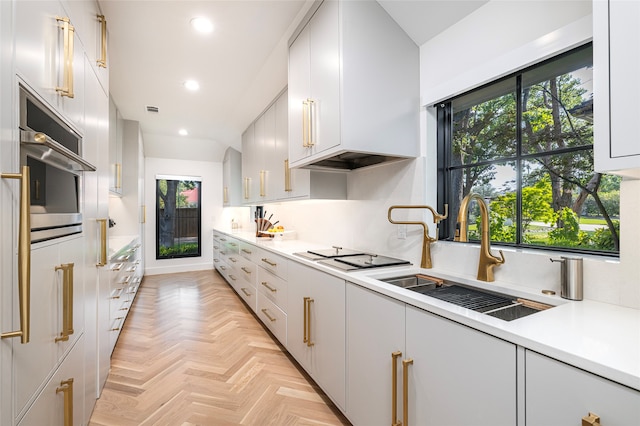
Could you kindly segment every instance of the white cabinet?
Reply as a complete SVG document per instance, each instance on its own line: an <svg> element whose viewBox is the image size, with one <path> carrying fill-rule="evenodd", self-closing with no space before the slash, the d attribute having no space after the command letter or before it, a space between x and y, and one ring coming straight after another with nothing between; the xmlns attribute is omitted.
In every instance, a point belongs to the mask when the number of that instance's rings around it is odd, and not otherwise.
<svg viewBox="0 0 640 426"><path fill-rule="evenodd" d="M516 346L509 343L373 292L347 283L347 373L347 415L354 424L388 424L392 417L393 373L397 378L396 387L397 395L396 402L398 420L406 424L429 425L516 425ZM403 392L403 373L406 368L408 395ZM403 418L403 403L406 399L408 406L407 418Z"/></svg>
<svg viewBox="0 0 640 426"><path fill-rule="evenodd" d="M291 167L302 167L349 152L372 154L383 156L414 157L419 154L419 51L415 44L377 2L324 1L289 45L289 158ZM355 162L350 162L348 168L359 167Z"/></svg>
<svg viewBox="0 0 640 426"><path fill-rule="evenodd" d="M223 163L223 176L222 180L223 200L223 206L238 206L242 205L242 154L238 151L230 147L225 152Z"/></svg>
<svg viewBox="0 0 640 426"><path fill-rule="evenodd" d="M346 175L340 172L314 171L299 169L292 169L288 158L289 152L288 100L287 91L283 91L273 102L264 113L259 116L243 134L242 141L242 167L244 191L244 202L250 204L300 199L346 199Z"/></svg>
<svg viewBox="0 0 640 426"><path fill-rule="evenodd" d="M13 349L13 367L15 414L16 420L22 416L29 407L30 400L41 388L49 376L57 367L83 333L85 324L84 319L85 308L83 274L83 238L72 238L58 244L44 243L37 247L33 245L31 253L31 341L26 344L16 344ZM78 374L83 370L83 364L77 364ZM20 328L14 324L14 329Z"/></svg>
<svg viewBox="0 0 640 426"><path fill-rule="evenodd" d="M84 388L85 376L83 368L84 336L82 336L48 381L27 413L17 425L25 426L83 425L87 423L90 413L84 413Z"/></svg>
<svg viewBox="0 0 640 426"><path fill-rule="evenodd" d="M637 424L640 417L640 392L534 352L526 350L526 426L548 426L578 424L590 413L599 416L602 425L611 426L623 426Z"/></svg>
<svg viewBox="0 0 640 426"><path fill-rule="evenodd" d="M637 118L640 114L640 106L637 101L640 91L640 84L637 77L640 72L640 57L628 53L640 50L640 29L637 24L640 19L640 3L634 1L616 0L595 0L593 4L594 89L596 99L594 103L594 135L595 169L601 172L608 172L640 178L640 130L637 125Z"/></svg>
<svg viewBox="0 0 640 426"><path fill-rule="evenodd" d="M122 175L123 159L124 122L124 121L113 99L114 98L110 98L109 111L109 149L110 177L109 190L114 194L122 196L123 191Z"/></svg>
<svg viewBox="0 0 640 426"><path fill-rule="evenodd" d="M290 260L288 267L288 292L287 325L287 348L292 355L335 403L340 409L345 410L345 281Z"/></svg>

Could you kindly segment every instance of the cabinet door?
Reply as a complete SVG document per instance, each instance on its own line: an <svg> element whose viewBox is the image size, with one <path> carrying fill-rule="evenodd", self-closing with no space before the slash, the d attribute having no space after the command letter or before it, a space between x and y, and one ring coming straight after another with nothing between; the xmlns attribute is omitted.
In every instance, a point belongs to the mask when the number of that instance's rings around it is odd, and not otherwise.
<svg viewBox="0 0 640 426"><path fill-rule="evenodd" d="M76 344L38 396L25 415L18 424L22 426L52 426L65 425L65 405L69 404L68 408L73 417L73 422L68 422L74 425L84 425L89 420L84 418L84 377L83 362L84 340L82 337Z"/></svg>
<svg viewBox="0 0 640 426"><path fill-rule="evenodd" d="M600 416L601 425L612 426L623 426L637 424L640 417L640 392L626 387L531 351L526 351L526 426L547 426L580 424L582 418L590 413Z"/></svg>
<svg viewBox="0 0 640 426"><path fill-rule="evenodd" d="M275 143L276 131L276 107L273 103L265 112L263 116L263 132L262 145L259 149L261 162L259 166L260 202L276 200L278 197L276 187L281 187L282 183L277 182L276 175L276 169L281 170L281 164L276 157Z"/></svg>
<svg viewBox="0 0 640 426"><path fill-rule="evenodd" d="M288 134L289 140L288 147L290 163L306 158L310 154L310 150L304 146L303 137L303 104L310 96L310 80L309 35L309 26L307 26L298 36L289 49L288 101L288 122L289 130Z"/></svg>
<svg viewBox="0 0 640 426"><path fill-rule="evenodd" d="M287 348L311 376L339 407L345 409L345 281L295 262L289 262L288 289L289 297L287 317L288 325Z"/></svg>
<svg viewBox="0 0 640 426"><path fill-rule="evenodd" d="M251 124L243 134L242 137L242 203L249 203L255 200L255 195L252 191L252 185L256 184L251 182L255 180L252 175L253 170L255 170L257 161L256 158L257 155L255 139L255 124Z"/></svg>
<svg viewBox="0 0 640 426"><path fill-rule="evenodd" d="M409 366L409 419L404 419L404 424L425 425L464 425L511 426L517 423L516 410L516 346L512 344L413 307L406 307L406 358L413 358L413 364Z"/></svg>
<svg viewBox="0 0 640 426"><path fill-rule="evenodd" d="M109 111L109 152L110 172L109 191L118 195L122 195L122 174L124 126L123 119L112 98L110 98Z"/></svg>
<svg viewBox="0 0 640 426"><path fill-rule="evenodd" d="M396 423L392 421L393 371L397 374L396 391L396 404L400 414L402 407L401 368L405 345L405 304L350 283L347 283L346 293L347 363L347 416L354 425L387 425ZM391 357L395 352L396 358Z"/></svg>

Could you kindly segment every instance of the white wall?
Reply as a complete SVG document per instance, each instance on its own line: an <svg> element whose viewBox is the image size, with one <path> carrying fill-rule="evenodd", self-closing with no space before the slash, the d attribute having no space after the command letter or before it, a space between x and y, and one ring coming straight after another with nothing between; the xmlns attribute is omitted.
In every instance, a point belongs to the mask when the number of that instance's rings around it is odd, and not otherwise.
<svg viewBox="0 0 640 426"><path fill-rule="evenodd" d="M221 217L222 209L222 163L210 162L175 160L161 158L147 157L145 161L145 203L147 207L147 215L145 227L145 274L150 275L209 269L213 269L213 223ZM155 190L156 174L186 176L198 176L202 178L201 213L202 220L201 237L201 256L177 259L167 259L157 260L155 251L156 243L156 222L155 211L156 207Z"/></svg>
<svg viewBox="0 0 640 426"><path fill-rule="evenodd" d="M590 1L492 1L421 47L421 97L424 105L447 98L564 51L590 40L592 34ZM298 239L329 245L340 245L408 259L416 265L420 264L422 233L421 226L408 226L406 239L398 239L397 226L387 222L387 209L393 204L428 204L436 207L436 128L433 108L424 108L421 117L422 158L348 173L348 201L318 201L292 202L267 205L267 210L288 229L296 229ZM637 241L640 237L640 225L636 219L640 210L640 181L624 181L621 190L621 260L587 255L584 264L584 298L640 309L640 252L637 248ZM504 250L506 263L495 269L496 285L527 287L534 290L553 289L560 293L559 265L548 261L554 253L531 250L510 250ZM434 272L440 271L475 278L479 249L477 245L438 241L433 247ZM241 216L244 230L254 228L248 210L222 214L218 227L227 228L231 215ZM404 218L432 223L431 214L415 214ZM435 232L431 224L431 236Z"/></svg>

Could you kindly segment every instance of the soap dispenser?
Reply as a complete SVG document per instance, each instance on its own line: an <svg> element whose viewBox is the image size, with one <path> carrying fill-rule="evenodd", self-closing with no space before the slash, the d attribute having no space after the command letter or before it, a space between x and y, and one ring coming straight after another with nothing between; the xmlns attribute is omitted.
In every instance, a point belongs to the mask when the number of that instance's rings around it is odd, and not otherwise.
<svg viewBox="0 0 640 426"><path fill-rule="evenodd" d="M561 262L561 297L570 300L583 300L583 259L579 257L562 256L558 259L550 258L551 262Z"/></svg>

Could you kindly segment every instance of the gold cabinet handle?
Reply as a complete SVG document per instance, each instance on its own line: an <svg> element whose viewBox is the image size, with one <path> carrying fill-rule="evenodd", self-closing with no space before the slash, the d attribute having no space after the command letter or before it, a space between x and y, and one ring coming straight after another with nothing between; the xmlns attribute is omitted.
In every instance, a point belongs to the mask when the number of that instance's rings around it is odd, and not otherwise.
<svg viewBox="0 0 640 426"><path fill-rule="evenodd" d="M308 330L307 324L308 318L308 305L307 301L310 297L304 297L303 300L303 343L308 343L308 338L307 334Z"/></svg>
<svg viewBox="0 0 640 426"><path fill-rule="evenodd" d="M56 394L62 392L64 395L64 426L73 426L73 386L74 378L69 378L71 379L64 380L60 382L60 386L56 388Z"/></svg>
<svg viewBox="0 0 640 426"><path fill-rule="evenodd" d="M588 415L583 417L582 420L582 426L597 426L601 425L599 416L593 413L589 412Z"/></svg>
<svg viewBox="0 0 640 426"><path fill-rule="evenodd" d="M224 271L227 269L225 266L221 265L220 268L221 269Z"/></svg>
<svg viewBox="0 0 640 426"><path fill-rule="evenodd" d="M116 176L115 189L121 189L122 187L122 164L116 162L115 166Z"/></svg>
<svg viewBox="0 0 640 426"><path fill-rule="evenodd" d="M261 197L265 197L266 196L266 192L265 188L266 184L266 171L264 170L260 170L260 195Z"/></svg>
<svg viewBox="0 0 640 426"><path fill-rule="evenodd" d="M274 293L277 292L277 289L270 286L267 282L266 283L265 281L261 282L261 286L262 285L272 292Z"/></svg>
<svg viewBox="0 0 640 426"><path fill-rule="evenodd" d="M111 270L116 272L121 270L124 265L124 263L119 263L112 266Z"/></svg>
<svg viewBox="0 0 640 426"><path fill-rule="evenodd" d="M402 361L403 369L403 426L409 426L408 415L408 367L413 364L413 359L406 359Z"/></svg>
<svg viewBox="0 0 640 426"><path fill-rule="evenodd" d="M302 127L303 135L303 146L305 148L314 146L312 135L313 135L312 121L314 100L309 98L303 101L303 123Z"/></svg>
<svg viewBox="0 0 640 426"><path fill-rule="evenodd" d="M251 274L252 272L252 271L245 267L241 267L241 270L247 274Z"/></svg>
<svg viewBox="0 0 640 426"><path fill-rule="evenodd" d="M396 351L391 354L392 356L392 419L391 426L401 426L401 422L398 422L397 417L397 362L398 358L402 356L402 352Z"/></svg>
<svg viewBox="0 0 640 426"><path fill-rule="evenodd" d="M99 259L96 266L101 267L105 266L107 263L107 219L95 219L99 224L100 242L100 246Z"/></svg>
<svg viewBox="0 0 640 426"><path fill-rule="evenodd" d="M275 322L276 320L277 319L273 317L269 314L267 309L265 308L261 309L261 310L264 314L271 322Z"/></svg>
<svg viewBox="0 0 640 426"><path fill-rule="evenodd" d="M121 297L123 290L123 288L119 288L118 290L117 288L117 295L112 296L111 299L119 299Z"/></svg>
<svg viewBox="0 0 640 426"><path fill-rule="evenodd" d="M244 180L244 199L247 200L249 199L249 178L245 177Z"/></svg>
<svg viewBox="0 0 640 426"><path fill-rule="evenodd" d="M291 184L291 171L289 165L289 160L285 158L284 163L284 174L285 178L284 187L285 192L290 192L292 191Z"/></svg>
<svg viewBox="0 0 640 426"><path fill-rule="evenodd" d="M230 274L229 276L232 281L236 281L238 279L235 276ZM247 296L250 296L250 294L247 294ZM246 292L245 293L246 295Z"/></svg>
<svg viewBox="0 0 640 426"><path fill-rule="evenodd" d="M309 297L305 297L306 308L307 306L306 311L307 316L306 325L307 329L306 334L307 339L306 344L307 342L307 347L311 347L315 344L312 340L311 335L311 305L314 301L314 299Z"/></svg>
<svg viewBox="0 0 640 426"><path fill-rule="evenodd" d="M54 267L56 271L61 270L63 271L63 289L62 304L63 308L62 321L62 331L60 332L60 336L55 338L55 342L68 341L70 335L74 333L73 324L73 280L74 282L73 274L74 266L73 262Z"/></svg>
<svg viewBox="0 0 640 426"><path fill-rule="evenodd" d="M224 204L228 204L229 202L228 191L228 187L226 186L224 187L223 188L223 202Z"/></svg>
<svg viewBox="0 0 640 426"><path fill-rule="evenodd" d="M261 260L269 265L273 267L276 267L277 265L277 263L271 261L266 258L262 258Z"/></svg>
<svg viewBox="0 0 640 426"><path fill-rule="evenodd" d="M243 248L244 249L240 250L246 254L251 255L252 253L252 251L247 249Z"/></svg>
<svg viewBox="0 0 640 426"><path fill-rule="evenodd" d="M103 68L107 68L107 22L104 15L97 15L98 20L101 25L101 52L100 59L97 60L97 66Z"/></svg>
<svg viewBox="0 0 640 426"><path fill-rule="evenodd" d="M146 205L142 205L141 208L141 223L146 223Z"/></svg>
<svg viewBox="0 0 640 426"><path fill-rule="evenodd" d="M0 177L11 179L20 179L20 197L18 245L18 283L20 326L19 330L0 334L2 339L6 338L21 337L21 344L29 343L30 337L30 294L31 250L30 201L30 170L28 166L22 166L21 173L2 173Z"/></svg>
<svg viewBox="0 0 640 426"><path fill-rule="evenodd" d="M70 23L69 17L56 17L57 21L62 23L64 50L63 56L64 58L64 65L63 78L64 82L62 87L56 87L56 91L62 96L74 98L73 82L74 36L75 29Z"/></svg>
<svg viewBox="0 0 640 426"><path fill-rule="evenodd" d="M246 288L241 288L241 290L245 295L245 296L249 297L253 295L252 294L248 292Z"/></svg>
<svg viewBox="0 0 640 426"><path fill-rule="evenodd" d="M238 260L232 257L229 257L229 260L234 263L238 262L236 261Z"/></svg>

